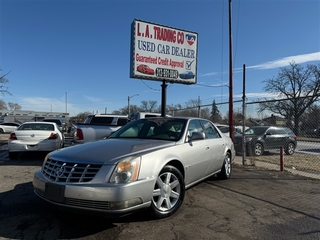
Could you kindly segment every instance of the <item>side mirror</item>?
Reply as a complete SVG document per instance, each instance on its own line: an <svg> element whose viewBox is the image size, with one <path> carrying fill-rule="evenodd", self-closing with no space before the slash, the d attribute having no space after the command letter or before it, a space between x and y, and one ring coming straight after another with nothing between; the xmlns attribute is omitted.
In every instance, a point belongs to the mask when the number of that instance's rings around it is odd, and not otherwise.
<svg viewBox="0 0 320 240"><path fill-rule="evenodd" d="M193 132L191 136L188 136L188 141L198 140L205 139L205 137L204 133L198 132Z"/></svg>

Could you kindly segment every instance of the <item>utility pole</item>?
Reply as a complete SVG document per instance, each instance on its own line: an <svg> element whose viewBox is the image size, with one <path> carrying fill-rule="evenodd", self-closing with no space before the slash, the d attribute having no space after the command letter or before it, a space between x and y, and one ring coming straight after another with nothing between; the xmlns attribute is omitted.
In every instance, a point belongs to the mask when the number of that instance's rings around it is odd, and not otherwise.
<svg viewBox="0 0 320 240"><path fill-rule="evenodd" d="M229 0L229 123L230 137L234 143L234 122L233 103L233 69L232 60L233 62L232 55L232 21L231 14L232 16L231 7L231 1L233 0Z"/></svg>
<svg viewBox="0 0 320 240"><path fill-rule="evenodd" d="M139 96L139 94L135 94L131 96L128 96L128 116L130 113L130 99L135 96Z"/></svg>

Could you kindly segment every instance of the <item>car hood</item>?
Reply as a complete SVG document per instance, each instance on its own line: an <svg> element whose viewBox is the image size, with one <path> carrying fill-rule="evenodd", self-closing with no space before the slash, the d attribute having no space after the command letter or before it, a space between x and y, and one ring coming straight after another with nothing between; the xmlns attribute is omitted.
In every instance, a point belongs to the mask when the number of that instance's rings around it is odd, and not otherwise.
<svg viewBox="0 0 320 240"><path fill-rule="evenodd" d="M132 155L140 155L145 154L149 152L168 147L173 146L177 143L176 142L160 140L132 139L125 139L108 139L91 142L62 149L60 149L50 153L50 158L57 160L68 162L77 162L96 163L115 164L124 157Z"/></svg>

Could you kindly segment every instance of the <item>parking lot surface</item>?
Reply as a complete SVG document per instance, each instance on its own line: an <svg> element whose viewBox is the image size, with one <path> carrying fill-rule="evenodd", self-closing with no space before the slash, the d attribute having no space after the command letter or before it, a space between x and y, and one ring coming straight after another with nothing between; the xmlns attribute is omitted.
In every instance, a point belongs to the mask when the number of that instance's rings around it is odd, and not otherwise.
<svg viewBox="0 0 320 240"><path fill-rule="evenodd" d="M232 178L228 180L219 180L215 178L210 178L187 190L183 204L180 210L172 217L160 220L154 220L145 212L141 212L119 219L109 219L101 217L82 215L60 211L36 196L33 192L32 180L34 172L41 167L44 154L23 154L18 160L9 160L6 156L6 150L1 150L0 157L0 239L320 239L320 180L278 171L239 165L239 159L233 166Z"/></svg>

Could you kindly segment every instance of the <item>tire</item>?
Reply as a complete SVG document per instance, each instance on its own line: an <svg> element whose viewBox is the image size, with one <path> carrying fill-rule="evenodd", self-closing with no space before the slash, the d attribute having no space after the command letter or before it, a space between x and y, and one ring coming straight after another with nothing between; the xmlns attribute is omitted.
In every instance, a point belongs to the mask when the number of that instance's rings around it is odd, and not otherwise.
<svg viewBox="0 0 320 240"><path fill-rule="evenodd" d="M256 143L254 146L253 150L253 154L256 156L260 156L263 155L264 151L263 145L260 143Z"/></svg>
<svg viewBox="0 0 320 240"><path fill-rule="evenodd" d="M0 133L4 133L4 131L1 127L0 129Z"/></svg>
<svg viewBox="0 0 320 240"><path fill-rule="evenodd" d="M183 201L185 193L185 189L183 177L181 173L178 169L173 166L167 165L161 171L156 181L153 192L152 201L149 211L153 217L158 218L156 219L164 218L168 217L175 213L180 207Z"/></svg>
<svg viewBox="0 0 320 240"><path fill-rule="evenodd" d="M232 169L231 161L231 157L229 152L228 151L224 159L223 165L221 169L221 172L217 174L218 178L223 180L228 179L230 178Z"/></svg>
<svg viewBox="0 0 320 240"><path fill-rule="evenodd" d="M17 159L18 158L19 152L9 152L9 158L13 160L13 159Z"/></svg>
<svg viewBox="0 0 320 240"><path fill-rule="evenodd" d="M291 142L289 143L288 143L287 147L285 149L285 153L288 155L293 155L295 151L295 145Z"/></svg>

